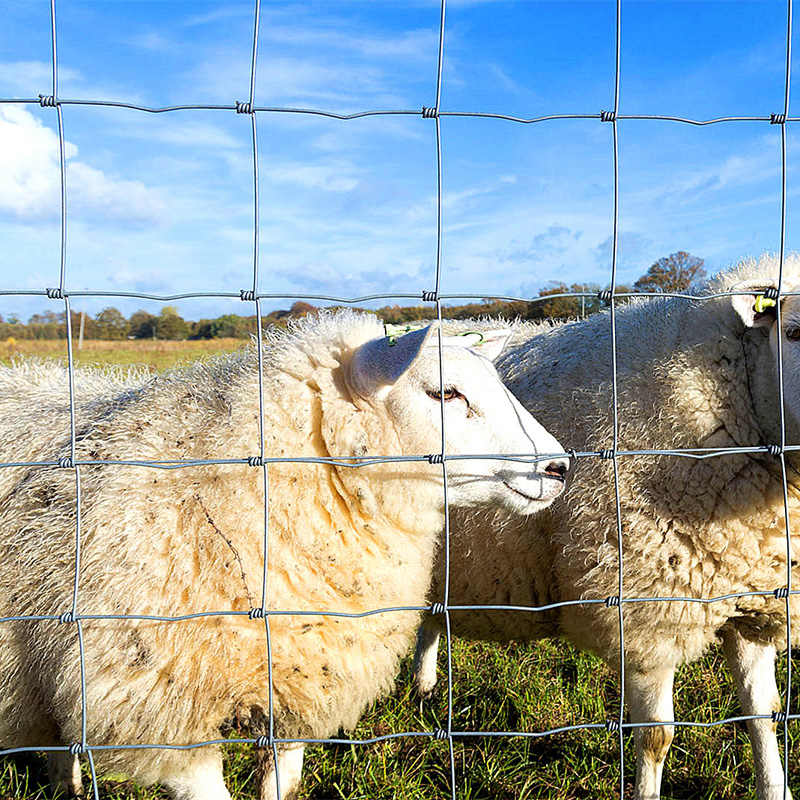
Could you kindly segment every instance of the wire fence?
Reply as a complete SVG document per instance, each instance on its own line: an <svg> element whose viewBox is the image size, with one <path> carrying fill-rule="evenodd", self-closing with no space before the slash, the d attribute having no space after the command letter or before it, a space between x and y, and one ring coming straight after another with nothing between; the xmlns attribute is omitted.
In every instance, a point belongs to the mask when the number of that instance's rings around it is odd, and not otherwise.
<svg viewBox="0 0 800 800"><path fill-rule="evenodd" d="M729 116L703 120L660 115L627 115L620 112L620 52L624 28L621 0L616 1L614 103L611 109L583 114L557 114L528 118L501 114L444 110L440 107L444 58L446 0L440 2L436 88L432 104L418 109L366 110L346 115L316 108L283 108L258 105L256 88L261 2L255 0L248 99L220 105L183 104L157 108L105 100L78 100L60 97L59 80L57 1L51 0L52 84L48 92L32 98L0 98L0 103L36 104L56 114L60 155L60 197L61 235L58 279L53 286L31 291L0 289L0 296L40 296L63 301L68 322L71 318L71 298L108 297L147 299L163 303L192 298L238 298L256 310L259 363L259 453L223 458L185 461L82 459L77 458L75 367L70 323L67 328L71 454L67 457L2 463L4 469L58 467L74 473L76 499L75 560L72 604L60 614L5 617L0 623L55 621L76 627L81 667L82 737L67 747L9 747L4 754L46 749L86 756L90 768L95 799L99 798L93 753L111 749L191 749L216 744L244 743L269 748L277 761L279 745L297 742L367 744L403 737L418 737L449 742L451 798L459 796L454 741L477 737L544 737L567 731L602 729L619 738L619 798L625 797L625 781L631 774L624 761L625 736L635 728L659 726L662 722L625 722L625 609L632 604L674 602L713 604L745 597L774 597L785 601L787 670L782 713L731 717L710 722L670 721L677 726L709 727L767 718L782 726L785 788L789 777L789 723L799 718L791 692L793 663L790 601L800 590L792 589L789 493L786 456L800 447L787 442L781 336L778 340L780 440L763 446L648 450L624 450L619 441L621 409L618 394L617 308L631 293L617 290L620 187L618 125L635 120L674 122L692 126L747 123L780 127L781 213L776 314L779 331L781 324L781 298L800 293L783 288L787 198L787 124L798 120L789 116L792 20L792 0L787 0L784 106L765 116ZM324 464L354 469L395 461L441 463L446 506L449 462L462 457L446 453L443 399L441 453L406 456L372 455L358 459L277 457L269 452L264 429L264 393L262 351L262 302L294 297L350 305L381 299L414 300L434 304L439 323L446 315L445 302L475 296L442 291L443 210L442 119L455 117L501 120L519 125L544 124L554 120L593 120L612 128L614 195L609 289L599 295L607 306L611 336L612 437L605 449L567 453L572 459L600 459L613 464L618 568L618 593L607 598L558 602L539 606L451 605L449 587L451 540L448 514L445 525L445 583L443 601L432 609L444 614L447 637L447 718L440 729L386 734L368 739L291 739L278 737L273 727L272 634L269 620L286 615L358 617L402 611L430 611L429 606L373 609L362 614L270 608L268 575L269 511L269 466L282 463ZM64 106L124 108L152 115L198 110L240 115L248 119L252 135L252 198L253 216L252 285L234 290L163 295L128 291L112 292L68 289L67 244L69 225L65 127L62 112ZM343 297L318 294L282 294L259 292L259 189L258 124L277 114L322 116L345 122L372 116L419 116L435 129L437 180L435 281L416 292ZM82 538L81 476L85 467L143 467L156 470L181 470L210 465L246 465L260 470L265 499L262 524L264 564L260 605L246 611L224 610L176 615L123 615L83 613L79 594ZM83 624L99 620L149 620L167 623L222 616L246 616L264 621L270 677L268 735L170 745L146 743L109 745L88 740ZM700 460L763 452L778 457L781 465L787 567L785 586L712 597L635 597L626 595L624 582L625 538L618 463L627 458L650 455ZM538 732L458 730L453 721L454 680L450 639L450 613L455 610L500 610L539 613L575 605L604 605L617 611L621 646L618 714L602 722L571 725ZM549 457L533 453L513 455L491 454L491 458L528 461ZM537 298L480 293L486 299L536 302ZM552 297L598 297L596 293L567 292ZM666 296L698 300L694 294L671 293ZM737 293L708 295L712 299Z"/></svg>

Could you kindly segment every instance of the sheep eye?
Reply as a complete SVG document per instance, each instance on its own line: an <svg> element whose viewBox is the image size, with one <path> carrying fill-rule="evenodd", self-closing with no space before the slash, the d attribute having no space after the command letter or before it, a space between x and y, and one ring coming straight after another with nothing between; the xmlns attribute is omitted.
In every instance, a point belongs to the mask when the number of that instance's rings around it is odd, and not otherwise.
<svg viewBox="0 0 800 800"><path fill-rule="evenodd" d="M463 400L469 408L469 403L466 397L454 387L445 387L442 393L439 389L431 389L426 391L427 395L433 399L439 401L443 398L445 402L447 402L458 399Z"/></svg>
<svg viewBox="0 0 800 800"><path fill-rule="evenodd" d="M786 339L794 341L800 340L800 327L792 327L786 329L785 331Z"/></svg>

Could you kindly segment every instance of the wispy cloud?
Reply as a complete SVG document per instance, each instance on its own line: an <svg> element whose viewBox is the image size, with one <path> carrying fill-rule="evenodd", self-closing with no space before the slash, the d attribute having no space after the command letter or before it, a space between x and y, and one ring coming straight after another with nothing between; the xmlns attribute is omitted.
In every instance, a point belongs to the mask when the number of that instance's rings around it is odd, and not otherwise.
<svg viewBox="0 0 800 800"><path fill-rule="evenodd" d="M18 106L0 106L0 211L26 223L55 219L60 212L60 148L57 134L26 109ZM100 170L79 160L77 147L68 140L65 144L70 208L79 215L86 214L121 223L138 225L158 223L164 219L167 207L161 193L144 185L141 181L129 180L106 174Z"/></svg>

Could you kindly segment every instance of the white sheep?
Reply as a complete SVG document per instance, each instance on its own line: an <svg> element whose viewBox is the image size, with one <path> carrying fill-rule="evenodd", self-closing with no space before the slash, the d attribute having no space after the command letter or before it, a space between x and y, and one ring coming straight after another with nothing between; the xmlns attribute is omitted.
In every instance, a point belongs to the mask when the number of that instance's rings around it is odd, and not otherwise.
<svg viewBox="0 0 800 800"><path fill-rule="evenodd" d="M744 714L766 717L747 722L753 747L759 800L784 799L784 776L772 716L782 707L774 675L775 646L786 648L786 601L771 594L787 584L787 547L780 457L768 453L765 446L781 444L778 396L776 306L758 298L778 281L778 260L765 256L759 261L747 261L707 282L697 293L709 299L647 298L617 309L619 451L746 447L757 450L697 459L668 455L618 455L625 598L680 597L709 599L757 590L767 594L703 603L678 601L623 603L625 643L625 697L631 722L673 721L672 686L677 665L698 658L718 636L732 669ZM540 516L526 520L497 511L457 511L451 517L450 603L541 606L560 601L612 598L619 595L617 515L611 461L583 457L574 472L574 481L558 502ZM560 326L518 324L512 345L496 363L502 379L530 411L570 449L598 452L612 447L611 327L608 313ZM543 612L451 612L453 634L502 642L560 636L619 667L618 608L598 604L564 606ZM787 444L800 444L800 297L786 296L781 305ZM636 800L658 798L664 760L673 737L673 725L636 727ZM431 691L436 678L436 647L443 620L430 617L419 632L415 661L418 689ZM798 451L786 451L792 553L800 552ZM782 292L800 288L800 260L786 260ZM798 631L800 605L791 597L792 627ZM441 580L431 596L441 602Z"/></svg>
<svg viewBox="0 0 800 800"><path fill-rule="evenodd" d="M271 677L275 733L279 738L324 738L354 725L366 706L391 688L398 661L411 643L420 615L409 608L424 605L433 557L444 522L443 467L425 454L510 456L446 460L448 499L451 505L498 504L525 514L542 509L561 491L567 462L557 441L548 435L501 384L489 359L450 340L441 342L428 328L390 341L372 315L344 312L307 319L288 334L271 336L264 349L263 436L265 459L334 458L338 464L279 461L268 463L268 557L265 571L263 471L243 461L260 453L258 357L255 348L162 374L109 402L82 403L75 445L81 489L80 556L76 622L63 614L72 610L76 548L76 474L69 467L31 467L0 503L0 745L42 747L87 744L100 770L127 773L140 784L162 783L177 800L227 800L218 746L185 749L129 748L133 745L184 745L218 739L220 727L240 709L263 717L269 709ZM42 414L42 425L60 423L63 432L52 454L39 442L33 460L58 460L71 454L63 395L59 412ZM280 773L287 791L297 784L303 747L286 747ZM163 469L142 465L79 464L88 461L178 462L235 458L241 461ZM63 788L75 790L71 756L61 751L54 771ZM265 619L259 619L264 574L272 661L268 664ZM365 458L405 455L419 458L354 467ZM52 616L45 622L8 617Z"/></svg>

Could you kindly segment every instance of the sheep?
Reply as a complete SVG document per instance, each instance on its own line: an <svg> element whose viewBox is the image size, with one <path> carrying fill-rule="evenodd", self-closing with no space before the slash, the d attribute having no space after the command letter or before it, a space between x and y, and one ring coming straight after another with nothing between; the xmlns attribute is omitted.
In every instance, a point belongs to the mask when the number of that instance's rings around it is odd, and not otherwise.
<svg viewBox="0 0 800 800"><path fill-rule="evenodd" d="M180 745L213 741L236 710L263 718L272 709L275 735L285 739L324 738L354 725L366 706L391 688L398 662L411 643L427 590L433 556L445 520L444 471L451 505L499 505L527 514L544 509L562 490L568 461L560 444L535 422L499 381L489 358L506 337L488 337L469 350L464 337L440 340L429 328L389 339L374 315L341 311L306 319L288 333L269 335L263 351L263 419L259 411L259 354L256 347L171 371L94 403L75 397L80 410L74 445L81 490L81 517L76 521L76 470L55 466L30 467L0 502L0 745L51 748L73 744L107 748L91 750L99 770L130 775L139 784L161 783L176 800L228 800L218 746L184 749L124 748L128 745ZM62 400L44 403L43 425L61 424L60 438L37 443L35 457L55 461L71 455L67 407ZM75 791L72 757L62 750L53 759L58 788ZM296 788L303 747L284 748L286 797ZM78 521L81 541L76 615L72 615ZM436 463L443 446L447 455L497 454L508 458L465 458ZM354 467L368 457L404 455L417 458ZM152 467L211 459L228 461L168 469ZM297 458L328 458L335 462L296 462Z"/></svg>
<svg viewBox="0 0 800 800"><path fill-rule="evenodd" d="M786 647L786 601L771 594L787 584L787 551L781 461L765 447L781 443L777 375L778 331L776 305L763 292L777 286L779 264L775 257L763 256L722 272L697 290L698 298L646 298L616 310L619 428L618 451L748 447L758 450L698 459L668 455L619 455L617 460L621 505L624 597L682 597L711 599L742 592L765 591L767 596L734 597L710 603L669 601L624 604L625 694L631 723L673 721L672 684L677 665L697 659L718 636L731 667L744 714L766 717L747 722L753 748L758 800L784 799L784 777L773 720L782 707L774 676L775 646ZM460 510L451 515L450 605L493 604L538 607L555 602L608 599L619 595L617 517L611 460L585 458L574 471L574 481L558 502L536 518L523 519L499 510ZM608 313L560 325L518 323L510 346L495 364L508 387L566 446L580 452L608 450L612 445L611 327ZM454 635L502 642L560 636L619 669L619 608L602 604L573 605L537 612L449 612ZM787 444L800 442L800 298L788 295L780 300ZM637 757L635 799L659 798L662 768L674 731L673 725L634 728ZM430 693L436 678L436 648L444 620L429 616L419 631L413 668L420 693ZM792 553L798 554L799 487L797 451L785 451ZM800 259L791 256L784 264L782 292L800 287ZM798 630L800 605L791 597L791 625ZM432 597L442 601L441 563Z"/></svg>

